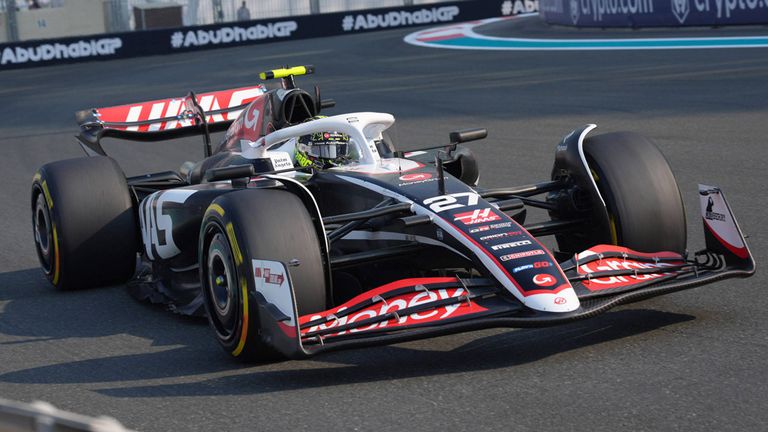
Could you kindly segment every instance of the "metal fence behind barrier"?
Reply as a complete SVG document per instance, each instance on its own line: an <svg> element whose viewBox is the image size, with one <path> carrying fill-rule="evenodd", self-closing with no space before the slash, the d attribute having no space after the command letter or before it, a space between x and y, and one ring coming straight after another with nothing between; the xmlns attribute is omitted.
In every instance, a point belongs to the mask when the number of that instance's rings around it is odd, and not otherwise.
<svg viewBox="0 0 768 432"><path fill-rule="evenodd" d="M243 22L228 22L182 27L180 6L171 7L173 14L166 14L167 10L160 10L158 16L136 14L136 21L152 23L145 31L105 32L103 19L107 11L101 2L93 3L94 0L70 0L81 4L86 3L92 7L83 9L62 7L60 11L44 11L40 15L57 13L57 30L78 32L66 37L51 36L43 41L29 30L37 31L35 24L21 29L20 36L29 38L19 42L0 43L0 70L76 62L161 55L236 46L262 44L280 40L296 40L424 25L440 25L488 18L499 14L499 0L463 0L406 6L398 5L393 7L356 10L256 19ZM91 22L98 21L83 34L82 17L74 13L89 13ZM169 26L155 20L159 16L164 19L171 17L177 24ZM27 24L37 15L34 11L23 17ZM533 0L517 0L523 2Z"/></svg>
<svg viewBox="0 0 768 432"><path fill-rule="evenodd" d="M264 19L290 16L358 10L382 7L394 7L441 3L449 0L153 0L107 0L108 27L110 31L137 30L137 24L133 12L134 8L180 5L182 9L183 26L212 24L239 21L250 19Z"/></svg>
<svg viewBox="0 0 768 432"><path fill-rule="evenodd" d="M302 15L308 15L391 7L415 6L427 4L443 3L451 0L102 0L34 0L0 0L0 43L7 42L106 33L123 32L137 30L226 23L238 21L268 19Z"/></svg>

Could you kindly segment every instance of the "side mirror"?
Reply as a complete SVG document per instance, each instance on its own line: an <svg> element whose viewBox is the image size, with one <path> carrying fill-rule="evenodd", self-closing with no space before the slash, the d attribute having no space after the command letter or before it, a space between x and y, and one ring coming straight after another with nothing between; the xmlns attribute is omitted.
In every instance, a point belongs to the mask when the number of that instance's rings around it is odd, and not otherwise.
<svg viewBox="0 0 768 432"><path fill-rule="evenodd" d="M322 109L335 107L336 103L334 99L322 99L321 96L319 87L316 84L314 87L314 93L315 109L316 113L320 113Z"/></svg>
<svg viewBox="0 0 768 432"><path fill-rule="evenodd" d="M458 131L450 132L449 137L451 144L455 144L473 141L483 139L487 137L487 129L483 128L477 128L473 129L467 129Z"/></svg>

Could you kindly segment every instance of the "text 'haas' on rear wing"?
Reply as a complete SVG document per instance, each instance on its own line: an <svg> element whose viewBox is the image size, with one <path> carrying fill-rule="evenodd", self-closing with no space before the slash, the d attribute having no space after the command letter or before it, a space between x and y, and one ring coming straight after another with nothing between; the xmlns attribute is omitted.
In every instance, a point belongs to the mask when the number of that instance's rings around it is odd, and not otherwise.
<svg viewBox="0 0 768 432"><path fill-rule="evenodd" d="M95 108L76 112L76 119L81 131L76 137L88 155L106 155L99 141L105 137L109 137L139 141L156 141L195 135L204 135L208 144L208 133L226 130L248 104L265 93L266 89L263 85L252 86L204 93L197 95L191 92L186 97L148 101L111 107Z"/></svg>

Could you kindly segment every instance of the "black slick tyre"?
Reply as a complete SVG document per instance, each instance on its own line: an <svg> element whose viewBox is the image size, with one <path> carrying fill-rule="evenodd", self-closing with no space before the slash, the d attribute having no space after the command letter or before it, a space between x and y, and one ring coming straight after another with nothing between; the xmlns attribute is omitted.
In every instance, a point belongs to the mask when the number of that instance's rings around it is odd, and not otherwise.
<svg viewBox="0 0 768 432"><path fill-rule="evenodd" d="M219 196L209 207L202 222L199 247L200 276L204 303L209 322L221 347L235 358L247 361L265 361L281 359L281 355L270 344L270 336L261 331L261 319L256 299L253 260L264 260L299 264L290 267L290 276L299 315L321 311L327 307L327 293L325 271L319 238L309 214L300 199L290 192L278 189L246 189Z"/></svg>
<svg viewBox="0 0 768 432"><path fill-rule="evenodd" d="M584 150L592 175L605 202L608 213L611 230L610 236L615 244L642 252L672 251L682 253L686 250L687 234L684 206L678 186L668 162L655 144L644 136L629 132L617 132L588 137L584 144Z"/></svg>
<svg viewBox="0 0 768 432"><path fill-rule="evenodd" d="M113 159L106 157L90 157L59 161L43 165L33 178L31 202L33 230L37 254L42 268L50 282L57 288L65 290L94 287L123 282L131 277L135 269L138 240L138 229L131 196L123 172Z"/></svg>

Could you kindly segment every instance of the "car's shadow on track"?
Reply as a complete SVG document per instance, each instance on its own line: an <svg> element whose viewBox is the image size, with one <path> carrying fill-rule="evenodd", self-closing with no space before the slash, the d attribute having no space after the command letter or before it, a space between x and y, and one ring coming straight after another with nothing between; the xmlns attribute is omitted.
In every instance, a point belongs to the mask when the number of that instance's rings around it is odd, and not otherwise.
<svg viewBox="0 0 768 432"><path fill-rule="evenodd" d="M667 326L694 319L693 316L638 309L617 311L589 321L553 328L498 332L490 330L491 335L481 336L448 351L430 349L430 345L439 347L441 340L421 342L419 349L401 345L334 353L317 358L317 362L293 362L257 367L232 375L188 383L104 388L97 392L116 397L148 397L233 395L259 394L363 383L384 382L394 380L514 367L537 361L556 354L652 331ZM339 364L329 366L329 362Z"/></svg>
<svg viewBox="0 0 768 432"><path fill-rule="evenodd" d="M111 383L97 392L116 397L160 397L266 393L407 378L511 367L538 361L552 355L641 334L694 319L689 315L642 309L619 310L589 320L558 327L509 331L487 331L399 345L330 353L313 360L256 365L244 365L231 361L218 347L204 321L181 318L156 307L135 302L120 287L64 293L53 291L37 269L0 274L0 301L8 301L0 316L0 334L16 336L2 345L37 343L68 338L91 339L97 345L101 336L127 334L152 340L152 346L170 345L179 347L165 350L66 362L0 374L0 381L32 384ZM165 379L163 384L131 386L130 381Z"/></svg>
<svg viewBox="0 0 768 432"><path fill-rule="evenodd" d="M117 351L141 352L137 354L70 362L7 373L0 376L0 381L30 383L78 383L137 380L201 374L232 369L233 365L226 358L216 343L205 319L179 316L165 310L162 306L139 302L131 298L124 286L116 286L67 292L56 291L46 280L41 270L35 269L0 273L0 313L0 351L12 355L15 350L29 350L40 353L38 357L50 362L60 362L62 356L55 353L63 347L80 352L81 357L101 357L105 353ZM155 352L146 353L147 347Z"/></svg>

